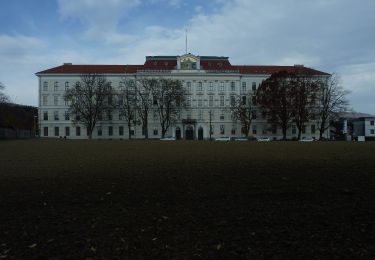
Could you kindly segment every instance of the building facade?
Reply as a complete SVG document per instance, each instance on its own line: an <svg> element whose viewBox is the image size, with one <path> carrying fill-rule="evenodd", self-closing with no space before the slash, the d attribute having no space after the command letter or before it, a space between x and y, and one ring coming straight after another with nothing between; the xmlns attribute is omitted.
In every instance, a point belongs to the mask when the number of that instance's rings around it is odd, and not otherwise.
<svg viewBox="0 0 375 260"><path fill-rule="evenodd" d="M81 139L87 138L87 130L81 125L74 125L68 112L68 104L63 98L66 90L80 81L80 76L89 73L95 73L104 75L114 88L119 87L124 78L133 79L138 77L155 78L169 78L181 80L187 92L187 107L181 110L174 125L169 128L167 135L180 139L196 139L201 140L210 138L210 125L212 138L227 136L232 137L242 137L241 124L233 120L231 114L231 97L250 93L254 95L263 80L267 79L272 73L280 71L301 71L318 76L328 76L329 74L299 65L289 66L262 66L232 65L227 57L215 56L197 56L190 54L179 56L147 56L144 65L74 65L69 63L36 73L38 77L39 93L39 126L41 130L41 137ZM114 111L98 122L93 132L93 138L114 139L127 138L128 134L126 124L117 111ZM262 112L255 109L256 118L252 122L250 134L255 137L268 137L279 140L282 136L281 129L272 128L262 116ZM148 131L150 138L160 138L162 133L156 109L150 112ZM317 122L313 121L306 124L301 137L319 137ZM135 138L144 138L141 125L136 125L131 130L131 135ZM292 125L287 134L288 139L298 136L296 126Z"/></svg>

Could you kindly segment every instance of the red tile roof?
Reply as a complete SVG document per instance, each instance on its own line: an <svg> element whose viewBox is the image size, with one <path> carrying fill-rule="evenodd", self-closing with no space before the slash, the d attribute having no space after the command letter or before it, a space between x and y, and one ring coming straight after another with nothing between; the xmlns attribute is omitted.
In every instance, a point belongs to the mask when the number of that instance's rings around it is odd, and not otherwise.
<svg viewBox="0 0 375 260"><path fill-rule="evenodd" d="M301 72L306 73L312 75L328 75L330 74L320 71L316 70L306 67L298 65L292 66L266 66L268 65L261 66L257 65L251 66L244 65L242 66L233 66L233 68L237 69L242 74L270 74L281 71L294 72Z"/></svg>
<svg viewBox="0 0 375 260"><path fill-rule="evenodd" d="M139 70L172 70L177 68L177 60L168 56L164 59L147 59L144 65L78 65L66 64L36 73L37 74L83 74L88 73L111 74L131 74L135 73ZM292 66L262 66L256 65L252 66L244 65L231 65L228 59L208 59L208 57L201 60L201 68L210 71L224 71L237 72L241 74L264 74L269 75L276 72L281 71L295 72L298 71L313 75L330 75L327 73L298 65Z"/></svg>

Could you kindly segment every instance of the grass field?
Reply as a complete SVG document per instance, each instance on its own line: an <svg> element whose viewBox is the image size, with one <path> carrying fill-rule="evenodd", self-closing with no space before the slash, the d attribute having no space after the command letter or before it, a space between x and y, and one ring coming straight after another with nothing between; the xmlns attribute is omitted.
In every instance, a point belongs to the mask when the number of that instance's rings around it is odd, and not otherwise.
<svg viewBox="0 0 375 260"><path fill-rule="evenodd" d="M104 258L149 259L342 259L375 258L375 143L328 142L324 143L272 142L268 143L246 142L219 143L215 142L106 141L33 140L29 141L0 141L0 258L100 259Z"/></svg>

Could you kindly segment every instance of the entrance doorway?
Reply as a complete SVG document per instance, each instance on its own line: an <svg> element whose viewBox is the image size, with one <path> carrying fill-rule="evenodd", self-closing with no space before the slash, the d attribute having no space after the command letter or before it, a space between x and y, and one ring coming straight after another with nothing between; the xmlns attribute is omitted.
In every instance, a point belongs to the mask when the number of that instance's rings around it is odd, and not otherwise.
<svg viewBox="0 0 375 260"><path fill-rule="evenodd" d="M201 127L199 127L198 132L198 140L203 140L203 128Z"/></svg>
<svg viewBox="0 0 375 260"><path fill-rule="evenodd" d="M185 132L186 141L187 140L194 140L194 130L192 126L187 126Z"/></svg>
<svg viewBox="0 0 375 260"><path fill-rule="evenodd" d="M181 138L181 130L178 126L175 131L176 140L180 140Z"/></svg>

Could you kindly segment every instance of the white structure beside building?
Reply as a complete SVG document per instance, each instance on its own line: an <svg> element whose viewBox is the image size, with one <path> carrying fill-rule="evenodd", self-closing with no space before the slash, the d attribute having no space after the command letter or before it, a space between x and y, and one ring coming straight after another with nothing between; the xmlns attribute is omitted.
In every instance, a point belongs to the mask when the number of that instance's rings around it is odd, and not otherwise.
<svg viewBox="0 0 375 260"><path fill-rule="evenodd" d="M234 122L231 117L230 104L231 96L244 94L250 92L254 93L263 80L267 79L272 73L283 70L290 71L305 71L318 76L324 76L329 74L299 65L291 66L244 66L232 65L227 57L211 56L197 56L190 54L179 56L147 56L144 65L74 65L69 63L36 73L39 80L39 124L41 131L41 137L83 139L87 137L86 129L81 125L73 125L68 113L68 105L63 98L65 90L78 82L82 74L95 73L104 75L114 88L118 87L124 78L148 77L156 78L161 77L177 79L181 80L188 93L187 99L188 107L180 112L179 120L169 129L168 136L172 136L178 139L208 139L210 135L209 131L211 120L212 132L212 138L227 136L234 137L242 137L240 122ZM113 111L113 113L103 120L98 122L93 132L93 138L114 139L127 138L128 134L126 124L117 111ZM262 116L261 111L256 111L257 118L253 120L250 136L259 137L268 137L279 140L282 136L281 129L272 129ZM160 138L161 130L156 111L151 111L148 130L149 138ZM311 137L318 138L319 134L317 122L309 122L305 127L302 137ZM136 138L144 138L141 126L133 126L132 135ZM292 125L287 134L288 138L297 137L297 128Z"/></svg>

